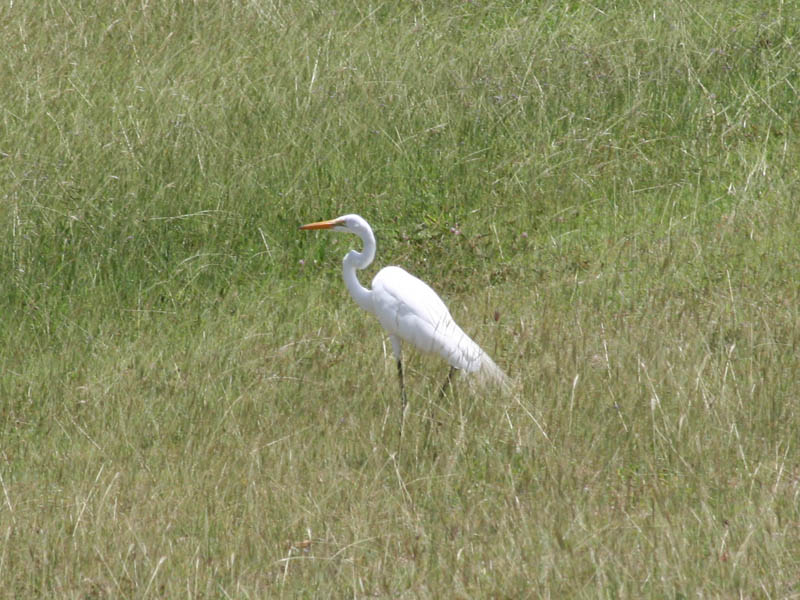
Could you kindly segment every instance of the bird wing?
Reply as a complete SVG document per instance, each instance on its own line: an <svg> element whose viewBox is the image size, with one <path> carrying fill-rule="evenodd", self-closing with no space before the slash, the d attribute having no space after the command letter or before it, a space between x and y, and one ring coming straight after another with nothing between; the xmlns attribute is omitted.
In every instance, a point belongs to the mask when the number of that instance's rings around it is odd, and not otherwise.
<svg viewBox="0 0 800 600"><path fill-rule="evenodd" d="M477 344L467 336L455 322L443 301L426 283L399 267L392 266L381 269L372 282L373 309L382 326L390 333L424 351L438 354L455 367L472 373L481 368L487 356Z"/></svg>

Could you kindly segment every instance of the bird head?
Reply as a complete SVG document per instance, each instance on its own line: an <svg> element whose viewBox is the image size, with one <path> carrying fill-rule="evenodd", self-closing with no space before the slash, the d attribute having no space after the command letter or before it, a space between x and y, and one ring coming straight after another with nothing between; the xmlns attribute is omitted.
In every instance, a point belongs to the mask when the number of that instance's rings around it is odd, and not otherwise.
<svg viewBox="0 0 800 600"><path fill-rule="evenodd" d="M330 229L334 231L352 233L362 237L364 233L372 231L367 222L361 216L354 214L349 214L330 220L311 223L300 226L300 230L307 230Z"/></svg>

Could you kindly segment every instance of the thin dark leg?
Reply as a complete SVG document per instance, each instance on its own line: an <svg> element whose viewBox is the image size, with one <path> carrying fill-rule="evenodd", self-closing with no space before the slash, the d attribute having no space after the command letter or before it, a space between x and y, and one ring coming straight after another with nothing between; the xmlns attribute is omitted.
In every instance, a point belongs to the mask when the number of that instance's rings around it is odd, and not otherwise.
<svg viewBox="0 0 800 600"><path fill-rule="evenodd" d="M397 364L401 397L401 427L400 431L402 436L404 421L406 407L407 403L405 391L404 386L404 381L403 374L402 363L401 359L397 359Z"/></svg>
<svg viewBox="0 0 800 600"><path fill-rule="evenodd" d="M447 378L441 388L439 396L441 399L445 395L447 388L452 385L452 379L453 375L456 370L457 369L451 365Z"/></svg>
<svg viewBox="0 0 800 600"><path fill-rule="evenodd" d="M456 368L451 366L446 379L441 387L439 394L439 399L442 399L445 395L448 389L452 390L452 378ZM430 432L431 422L435 422L437 426L437 430L442 424L442 422L429 413L433 402L429 402L428 407L429 414L427 419L425 439L426 439L426 445L430 440Z"/></svg>

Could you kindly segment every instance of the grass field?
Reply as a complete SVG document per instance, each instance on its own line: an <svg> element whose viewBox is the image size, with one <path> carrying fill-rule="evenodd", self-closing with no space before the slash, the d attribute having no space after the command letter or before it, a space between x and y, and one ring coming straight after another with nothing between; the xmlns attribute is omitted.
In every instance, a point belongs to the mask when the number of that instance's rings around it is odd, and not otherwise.
<svg viewBox="0 0 800 600"><path fill-rule="evenodd" d="M0 6L0 226L0 598L121 598L415 597L424 598L800 598L800 107L800 5L786 1L450 2L68 2L45 0ZM299 224L352 212L362 214L377 231L376 265L360 275L365 284L381 265L400 264L435 287L462 326L516 381L514 394L476 390L460 381L442 400L437 394L447 366L438 359L407 352L408 418L400 441L395 365L385 333L349 298L340 277L341 258L357 238L297 231Z"/></svg>

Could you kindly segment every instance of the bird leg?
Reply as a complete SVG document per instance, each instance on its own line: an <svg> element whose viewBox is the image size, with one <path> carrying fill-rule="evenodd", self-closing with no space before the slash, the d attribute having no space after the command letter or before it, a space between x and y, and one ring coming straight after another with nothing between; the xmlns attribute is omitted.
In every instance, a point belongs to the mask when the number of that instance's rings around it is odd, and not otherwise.
<svg viewBox="0 0 800 600"><path fill-rule="evenodd" d="M401 397L401 436L402 436L404 421L405 413L407 402L404 386L404 382L402 364L402 360L398 358L397 363L398 372Z"/></svg>
<svg viewBox="0 0 800 600"><path fill-rule="evenodd" d="M440 390L440 394L439 395L440 399L443 398L446 392L447 388L452 386L452 377L457 368L451 366L447 377L445 381Z"/></svg>

